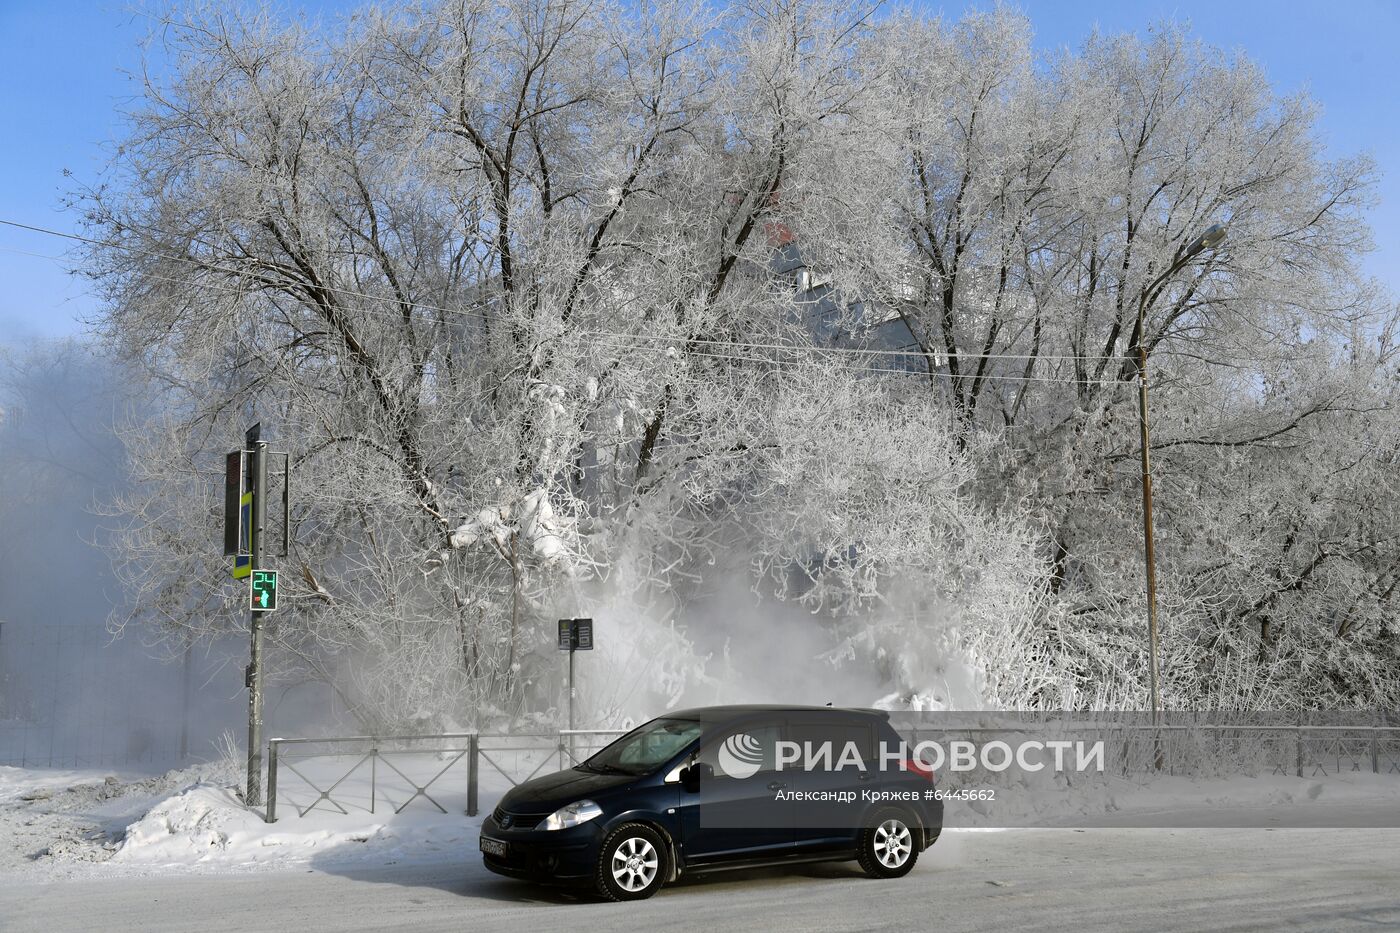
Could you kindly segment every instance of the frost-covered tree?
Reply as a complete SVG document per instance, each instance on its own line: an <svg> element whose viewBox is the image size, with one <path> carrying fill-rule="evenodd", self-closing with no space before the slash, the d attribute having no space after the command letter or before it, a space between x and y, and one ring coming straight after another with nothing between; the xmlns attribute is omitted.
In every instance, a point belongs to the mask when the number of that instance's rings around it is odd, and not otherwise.
<svg viewBox="0 0 1400 933"><path fill-rule="evenodd" d="M793 601L812 611L833 660L877 669L895 693L930 696L925 680L954 654L977 659L984 702L1055 706L1145 702L1132 354L1152 353L1168 700L1174 703L1347 703L1395 697L1395 549L1388 521L1350 506L1394 502L1394 349L1386 300L1357 272L1372 171L1367 160L1325 158L1306 98L1279 98L1250 61L1223 57L1170 26L1140 37L1092 35L1078 52L1037 59L1024 18L1003 10L951 22L808 0L774 0L716 11L700 5L444 0L365 10L327 29L208 4L164 16L169 75L149 78L104 183L82 194L110 344L146 371L158 411L125 434L135 485L114 504L123 521L117 557L143 619L183 638L245 625L216 549L220 460L256 416L295 467L288 604L269 627L283 673L328 679L366 719L478 720L549 712L550 620L596 609L618 620L652 663L640 684L621 683L622 656L600 678L597 707L609 717L680 699L699 673L685 612L735 569L765 600ZM813 335L789 268L826 281L847 350L903 334L905 357L834 354ZM1228 223L1230 237L1158 290L1144 292L1182 244L1211 223Z"/></svg>

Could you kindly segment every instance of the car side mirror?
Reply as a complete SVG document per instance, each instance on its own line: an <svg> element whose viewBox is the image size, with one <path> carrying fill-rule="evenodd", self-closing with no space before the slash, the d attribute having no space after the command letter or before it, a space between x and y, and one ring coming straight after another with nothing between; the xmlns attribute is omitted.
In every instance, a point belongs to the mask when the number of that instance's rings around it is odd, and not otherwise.
<svg viewBox="0 0 1400 933"><path fill-rule="evenodd" d="M680 776L682 785L687 792L699 792L701 781L714 778L714 770L710 764L701 762L693 762L682 770Z"/></svg>

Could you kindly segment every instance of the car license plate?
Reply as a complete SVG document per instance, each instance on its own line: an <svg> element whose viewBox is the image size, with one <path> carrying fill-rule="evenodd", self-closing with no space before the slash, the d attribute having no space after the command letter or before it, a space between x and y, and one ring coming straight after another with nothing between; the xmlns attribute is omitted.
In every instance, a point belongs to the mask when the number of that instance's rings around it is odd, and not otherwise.
<svg viewBox="0 0 1400 933"><path fill-rule="evenodd" d="M487 837L481 836L479 840L480 850L489 854L502 857L506 855L508 850L508 843Z"/></svg>

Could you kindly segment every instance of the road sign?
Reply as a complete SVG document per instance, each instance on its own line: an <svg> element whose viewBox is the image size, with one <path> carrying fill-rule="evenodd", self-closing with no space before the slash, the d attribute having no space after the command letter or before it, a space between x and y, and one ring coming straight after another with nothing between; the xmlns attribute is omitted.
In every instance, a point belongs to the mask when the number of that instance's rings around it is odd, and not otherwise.
<svg viewBox="0 0 1400 933"><path fill-rule="evenodd" d="M253 493L249 491L242 494L240 501L239 535L238 552L235 556L232 573L235 579L247 578L250 574L252 569L251 544Z"/></svg>
<svg viewBox="0 0 1400 933"><path fill-rule="evenodd" d="M558 624L558 630L559 650L593 650L593 621L590 617L578 619L559 619Z"/></svg>
<svg viewBox="0 0 1400 933"><path fill-rule="evenodd" d="M278 578L277 571L258 569L252 571L251 576L250 598L251 608L255 611L274 611L277 607L277 590Z"/></svg>
<svg viewBox="0 0 1400 933"><path fill-rule="evenodd" d="M575 719L574 713L575 697L574 674L574 652L578 650L593 650L593 618L558 619L558 641L560 650L568 651L568 673L567 677L568 699L568 728L573 731ZM570 754L572 754L573 735L570 735Z"/></svg>

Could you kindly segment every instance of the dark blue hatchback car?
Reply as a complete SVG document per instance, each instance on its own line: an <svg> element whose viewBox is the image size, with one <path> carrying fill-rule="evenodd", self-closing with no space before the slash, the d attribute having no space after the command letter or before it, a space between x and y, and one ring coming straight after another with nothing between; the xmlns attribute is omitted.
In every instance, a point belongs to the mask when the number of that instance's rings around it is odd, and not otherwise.
<svg viewBox="0 0 1400 933"><path fill-rule="evenodd" d="M904 745L883 711L821 707L733 706L683 710L647 722L573 768L526 782L508 792L482 826L480 845L486 867L502 875L541 882L583 885L615 901L646 898L680 874L795 862L857 860L869 876L890 878L908 874L920 853L937 839L942 827L942 804L932 792L934 777L926 766L901 754Z"/></svg>

